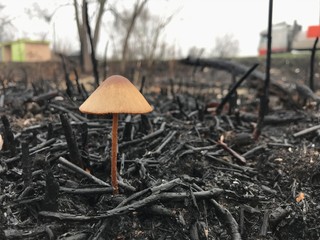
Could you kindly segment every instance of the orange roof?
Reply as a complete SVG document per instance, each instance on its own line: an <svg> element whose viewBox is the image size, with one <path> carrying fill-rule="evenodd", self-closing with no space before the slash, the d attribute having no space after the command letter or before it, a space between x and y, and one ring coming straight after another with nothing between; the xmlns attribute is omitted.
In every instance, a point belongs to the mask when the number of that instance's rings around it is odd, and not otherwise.
<svg viewBox="0 0 320 240"><path fill-rule="evenodd" d="M320 37L320 25L316 25L312 26L309 26L307 32L307 37L309 38L313 38Z"/></svg>

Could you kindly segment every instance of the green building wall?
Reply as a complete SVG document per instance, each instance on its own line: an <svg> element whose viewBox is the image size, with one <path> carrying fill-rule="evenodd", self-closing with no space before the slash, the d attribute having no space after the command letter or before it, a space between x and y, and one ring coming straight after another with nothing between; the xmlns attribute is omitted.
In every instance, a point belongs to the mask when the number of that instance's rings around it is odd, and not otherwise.
<svg viewBox="0 0 320 240"><path fill-rule="evenodd" d="M12 61L17 62L24 62L25 60L25 43L22 41L16 41L18 42L13 42L11 47L12 55Z"/></svg>

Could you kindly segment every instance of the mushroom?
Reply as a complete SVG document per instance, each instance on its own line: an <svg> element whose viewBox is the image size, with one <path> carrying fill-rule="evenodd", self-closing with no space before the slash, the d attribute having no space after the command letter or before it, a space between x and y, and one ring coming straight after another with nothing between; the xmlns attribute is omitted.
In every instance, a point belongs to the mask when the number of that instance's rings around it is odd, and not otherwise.
<svg viewBox="0 0 320 240"><path fill-rule="evenodd" d="M117 167L117 147L118 115L119 113L140 114L151 112L152 108L141 93L138 90L128 79L122 76L118 75L113 75L104 80L100 85L83 103L79 108L82 113L93 114L106 114L113 113L112 134L112 141L111 164L111 180L112 186L114 190L114 194L118 194Z"/></svg>

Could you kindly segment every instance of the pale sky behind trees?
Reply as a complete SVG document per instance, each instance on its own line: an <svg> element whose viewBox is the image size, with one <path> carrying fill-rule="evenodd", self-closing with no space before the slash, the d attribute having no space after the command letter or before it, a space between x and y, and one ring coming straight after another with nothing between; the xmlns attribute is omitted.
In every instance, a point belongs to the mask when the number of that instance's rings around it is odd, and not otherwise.
<svg viewBox="0 0 320 240"><path fill-rule="evenodd" d="M269 0L149 0L148 6L151 12L166 17L175 12L175 16L167 26L164 34L167 42L181 49L183 55L187 55L188 51L191 47L205 48L207 52L214 48L215 38L223 36L227 34L232 34L239 43L239 56L256 56L259 39L259 33L267 27L268 17L268 10ZM6 6L4 13L12 19L15 26L14 39L23 38L39 39L41 35L47 32L47 40L53 42L54 30L55 28L55 38L57 44L64 44L76 52L79 46L76 26L74 19L74 13L72 5L59 8L55 13L50 24L50 25L36 18L31 19L26 13L26 9L30 8L33 2L38 2L41 8L49 8L48 12L52 12L55 7L67 2L63 0L2 0L1 4ZM296 20L306 30L309 25L319 25L320 0L273 0L273 23L286 22L291 24ZM100 44L101 52L104 51L105 42L108 41L108 29L106 24L101 31ZM117 0L117 6L128 7L132 7L135 0ZM111 15L105 14L104 19L105 23ZM108 3L112 3L116 0L109 0Z"/></svg>

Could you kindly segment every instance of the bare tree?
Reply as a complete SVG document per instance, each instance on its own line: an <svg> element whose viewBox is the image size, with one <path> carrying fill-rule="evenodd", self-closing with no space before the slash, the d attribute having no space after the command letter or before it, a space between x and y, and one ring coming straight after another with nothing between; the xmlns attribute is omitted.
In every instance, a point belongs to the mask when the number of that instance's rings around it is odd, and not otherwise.
<svg viewBox="0 0 320 240"><path fill-rule="evenodd" d="M121 55L121 71L125 73L126 66L129 56L130 49L129 46L129 41L132 34L134 30L134 27L139 16L142 12L148 1L149 0L136 0L132 10L127 9L120 13L115 9L111 9L114 14L115 19L114 20L114 30L115 28L117 34L119 34L124 37L121 40L122 44ZM114 36L113 34L112 39L116 38L115 34Z"/></svg>
<svg viewBox="0 0 320 240"><path fill-rule="evenodd" d="M153 64L154 59L164 57L167 45L161 38L163 31L173 18L174 14L166 18L162 18L159 16L151 14L148 9L144 9L140 15L137 21L136 25L132 34L131 46L135 46L135 49L131 50L135 52L131 54L136 57L141 58L147 61L149 67Z"/></svg>
<svg viewBox="0 0 320 240"><path fill-rule="evenodd" d="M91 51L86 24L86 17L87 11L85 6L86 0L66 0L54 9L50 11L42 7L38 3L34 3L32 10L27 10L27 13L31 16L35 14L40 18L41 18L48 23L50 23L54 15L57 11L61 7L69 5L73 5L75 14L75 19L78 32L79 39L80 45L80 60L83 72L92 72L92 64L90 56ZM94 26L90 26L93 32L92 39L93 49L96 50L100 34L102 19L105 11L105 7L107 3L107 0L90 0L90 5L96 8L92 17L91 15L89 19L95 19L91 22L94 22Z"/></svg>
<svg viewBox="0 0 320 240"><path fill-rule="evenodd" d="M225 34L225 35L221 37L217 37L215 40L215 46L212 51L212 55L216 57L226 58L227 57L232 57L236 56L239 52L239 43L237 39L236 40L232 34Z"/></svg>
<svg viewBox="0 0 320 240"><path fill-rule="evenodd" d="M72 43L65 39L59 39L56 45L56 49L55 49L57 53L60 53L64 55L68 55L72 53L71 51L72 47Z"/></svg>
<svg viewBox="0 0 320 240"><path fill-rule="evenodd" d="M126 68L127 60L135 60L142 59L147 60L148 66L151 66L155 59L173 58L168 53L172 48L164 41L164 31L166 27L171 21L175 15L179 11L178 9L168 16L160 16L156 14L152 14L146 6L148 0L136 0L133 9L126 9L121 12L112 9L114 16L113 27L112 25L111 43L113 47L113 58L117 58L121 54L121 71L124 72Z"/></svg>
<svg viewBox="0 0 320 240"><path fill-rule="evenodd" d="M13 34L14 27L12 23L12 18L8 17L5 13L5 6L1 4L0 5L0 16L1 14L0 21L0 42L7 41L13 38Z"/></svg>
<svg viewBox="0 0 320 240"><path fill-rule="evenodd" d="M25 12L31 17L37 16L38 18L43 19L46 23L50 23L51 22L53 17L58 10L63 7L66 6L70 5L71 4L67 1L68 2L61 3L53 9L49 9L45 8L42 6L40 6L39 2L35 2L33 3L31 8L25 9Z"/></svg>
<svg viewBox="0 0 320 240"><path fill-rule="evenodd" d="M58 6L56 6L53 8L45 8L47 7L41 5L41 3L37 2L33 2L32 7L30 8L25 9L25 13L31 18L33 18L35 17L44 21L48 26L48 30L46 31L39 32L39 34L38 34L41 40L45 40L46 39L49 32L49 25L51 22L54 16L59 9L66 6L70 5L70 4L69 0L67 0L63 2L61 1ZM56 44L54 44L54 49L55 51ZM28 35L27 31L24 35Z"/></svg>
<svg viewBox="0 0 320 240"><path fill-rule="evenodd" d="M87 12L85 6L85 1L87 0L82 0L82 2L81 6L79 5L77 0L73 0L74 7L75 11L75 17L79 36L81 56L81 62L82 68L84 72L88 72L92 71L92 65L90 57L90 50L89 45L90 43L88 37L88 32L86 26L86 16ZM102 18L105 11L105 6L107 2L107 0L97 0L96 3L97 10L97 14L95 24L96 25L90 28L93 29L94 34L93 35L93 48L96 49L99 37L101 26Z"/></svg>
<svg viewBox="0 0 320 240"><path fill-rule="evenodd" d="M204 52L204 48L199 48L195 46L194 46L190 48L188 52L188 56L198 58L202 56Z"/></svg>

